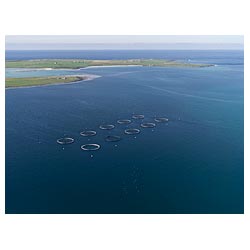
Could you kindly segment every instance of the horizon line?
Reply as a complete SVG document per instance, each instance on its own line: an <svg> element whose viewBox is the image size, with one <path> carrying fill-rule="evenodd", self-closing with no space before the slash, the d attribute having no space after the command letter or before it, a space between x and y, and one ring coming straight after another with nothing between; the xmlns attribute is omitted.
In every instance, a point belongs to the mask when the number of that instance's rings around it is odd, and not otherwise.
<svg viewBox="0 0 250 250"><path fill-rule="evenodd" d="M220 42L222 43L214 42L207 43L189 42L182 42L170 43L162 42L156 43L158 42L150 43L145 42L127 43L116 43L118 42L110 43L81 43L77 42L71 43L55 43L57 42L49 43L9 43L5 42L5 51L12 50L244 50L244 43L226 43Z"/></svg>

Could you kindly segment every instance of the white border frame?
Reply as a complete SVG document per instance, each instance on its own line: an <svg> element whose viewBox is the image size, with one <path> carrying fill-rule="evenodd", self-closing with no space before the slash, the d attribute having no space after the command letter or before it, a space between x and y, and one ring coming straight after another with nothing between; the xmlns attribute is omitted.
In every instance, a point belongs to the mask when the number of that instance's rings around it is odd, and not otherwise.
<svg viewBox="0 0 250 250"><path fill-rule="evenodd" d="M1 72L4 72L4 46L5 35L23 35L28 34L39 35L73 35L77 34L82 35L119 35L124 34L147 35L190 35L194 34L205 35L211 34L216 35L245 35L245 135L245 152L249 151L249 134L249 101L250 63L249 59L250 49L250 39L247 1L219 1L211 0L206 2L195 0L186 1L182 0L170 1L157 0L153 1L119 1L111 0L101 1L95 0L87 1L73 0L69 2L45 0L41 1L21 0L23 1L13 0L1 3L1 45ZM245 153L245 215L239 215L4 215L4 158L5 154L4 149L5 144L3 139L1 143L0 194L0 248L6 250L20 249L31 250L58 249L151 249L199 249L237 249L244 250L250 247L248 238L249 226L249 169L250 163L249 154ZM0 107L1 113L0 128L1 138L5 138L5 118L4 113L5 101L4 74L0 74L2 84L1 91Z"/></svg>

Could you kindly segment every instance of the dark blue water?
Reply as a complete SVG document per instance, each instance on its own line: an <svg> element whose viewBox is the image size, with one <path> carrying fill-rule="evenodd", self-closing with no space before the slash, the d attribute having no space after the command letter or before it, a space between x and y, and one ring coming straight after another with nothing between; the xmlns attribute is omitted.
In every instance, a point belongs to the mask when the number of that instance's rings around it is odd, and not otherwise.
<svg viewBox="0 0 250 250"><path fill-rule="evenodd" d="M99 51L78 53L79 59L83 54L85 58L165 58L169 55L178 60L194 60L198 62L208 62L218 65L217 67L189 69L185 68L128 67L114 68L88 68L80 72L100 75L103 77L87 82L80 82L76 84L6 90L6 213L244 213L244 183L243 142L244 106L243 51L164 51ZM145 114L145 121L151 121L156 116L167 116L170 120L168 124L159 124L153 129L141 129L141 133L134 138L123 133L126 126L117 124L115 129L108 132L97 128L102 123L116 124L117 119L130 118L133 113ZM54 58L76 58L77 52L62 52L54 51L46 52L7 52L7 59ZM80 149L81 145L89 142L101 144L101 149L91 154ZM55 140L65 135L75 137L75 143L63 147L57 144ZM97 130L97 135L88 140L78 134L85 128ZM122 140L116 143L105 142L104 137L109 134L122 135ZM135 121L126 127L139 127L139 122Z"/></svg>

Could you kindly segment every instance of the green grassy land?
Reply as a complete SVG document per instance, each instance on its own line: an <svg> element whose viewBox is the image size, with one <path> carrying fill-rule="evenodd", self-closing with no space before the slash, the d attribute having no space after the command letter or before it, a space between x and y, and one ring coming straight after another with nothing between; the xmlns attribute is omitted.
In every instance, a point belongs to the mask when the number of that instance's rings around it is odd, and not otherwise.
<svg viewBox="0 0 250 250"><path fill-rule="evenodd" d="M88 60L66 59L44 59L40 60L26 60L10 61L6 61L6 68L42 68L65 69L75 69L82 68L90 66L104 66L127 65L153 66L164 67L194 67L196 68L214 66L209 64L198 64L184 63L176 61L169 60L147 59L116 60ZM67 83L86 79L83 77L74 76L62 77L51 76L49 77L37 77L15 78L6 78L6 88L12 87L33 86L44 85L56 83Z"/></svg>
<svg viewBox="0 0 250 250"><path fill-rule="evenodd" d="M90 66L96 66L129 65L153 66L164 67L208 67L213 65L207 64L198 64L184 63L175 61L167 60L142 59L120 60L86 60L66 59L45 59L41 60L30 60L10 61L6 61L6 68L52 68L56 69L63 68L75 69L82 68Z"/></svg>
<svg viewBox="0 0 250 250"><path fill-rule="evenodd" d="M5 84L6 88L15 87L35 86L39 86L44 85L59 83L66 83L78 81L86 79L83 77L72 76L68 77L58 77L54 76L52 77L37 77L19 78L6 78Z"/></svg>

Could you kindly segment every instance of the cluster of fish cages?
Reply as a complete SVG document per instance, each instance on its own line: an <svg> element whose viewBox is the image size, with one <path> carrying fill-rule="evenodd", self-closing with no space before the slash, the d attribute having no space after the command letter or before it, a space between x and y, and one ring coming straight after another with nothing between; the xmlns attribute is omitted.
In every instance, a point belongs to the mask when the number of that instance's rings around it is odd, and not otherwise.
<svg viewBox="0 0 250 250"><path fill-rule="evenodd" d="M131 119L121 119L117 120L116 125L112 124L101 124L98 128L98 129L103 130L114 131L117 125L118 126L124 125L126 126L134 123L133 122L133 121L137 121L136 123L134 122L135 126L130 128L126 127L123 131L125 136L128 135L134 135L134 136L140 133L142 129L149 128L153 129L156 125L158 123L166 123L170 120L169 119L165 117L157 117L152 120L154 121L146 122L142 122L145 117L145 116L141 114L134 114ZM101 145L97 143L87 143L80 146L81 150L86 151L96 151L100 149ZM123 136L113 133L108 135L104 138L104 141L109 142L117 142L121 140ZM57 138L57 143L64 146L65 145L71 144L75 142L75 139L71 137L63 137L58 139ZM96 136L98 132L94 130L85 130L80 132L80 136L88 138ZM138 121L138 119L140 121L141 121L139 126Z"/></svg>

